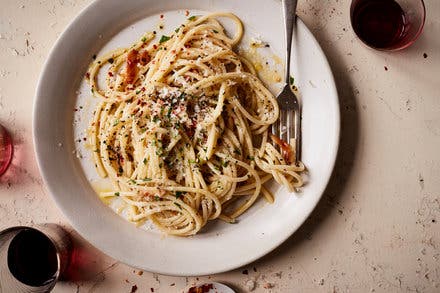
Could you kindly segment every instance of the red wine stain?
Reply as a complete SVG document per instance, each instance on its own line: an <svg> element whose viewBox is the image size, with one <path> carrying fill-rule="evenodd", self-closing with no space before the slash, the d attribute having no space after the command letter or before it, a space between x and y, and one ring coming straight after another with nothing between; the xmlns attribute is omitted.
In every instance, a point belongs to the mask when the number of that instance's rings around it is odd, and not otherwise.
<svg viewBox="0 0 440 293"><path fill-rule="evenodd" d="M377 48L387 48L397 44L404 37L405 19L405 15L399 4L393 0L359 0L353 4L351 11L351 16L353 28L358 36L367 44Z"/></svg>

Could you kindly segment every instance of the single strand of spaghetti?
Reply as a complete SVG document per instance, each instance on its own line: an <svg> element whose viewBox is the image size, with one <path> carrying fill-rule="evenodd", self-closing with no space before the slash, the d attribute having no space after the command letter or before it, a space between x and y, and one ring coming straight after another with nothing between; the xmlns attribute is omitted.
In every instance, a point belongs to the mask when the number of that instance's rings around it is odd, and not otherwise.
<svg viewBox="0 0 440 293"><path fill-rule="evenodd" d="M90 133L89 138L93 147L93 160L98 173L100 177L104 178L107 177L107 173L102 163L101 157L99 149L99 142L98 135L100 123L99 123L102 110L105 104L102 101L98 106L95 111L94 117L91 124L91 129Z"/></svg>
<svg viewBox="0 0 440 293"><path fill-rule="evenodd" d="M263 185L262 184L262 188L261 190L263 195L267 202L272 203L274 203L274 198L271 192Z"/></svg>

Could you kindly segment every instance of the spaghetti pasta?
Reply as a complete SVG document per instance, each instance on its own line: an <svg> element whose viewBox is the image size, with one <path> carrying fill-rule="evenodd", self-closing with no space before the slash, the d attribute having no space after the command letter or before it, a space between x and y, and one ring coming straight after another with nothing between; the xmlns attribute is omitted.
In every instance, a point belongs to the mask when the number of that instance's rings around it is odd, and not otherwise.
<svg viewBox="0 0 440 293"><path fill-rule="evenodd" d="M205 16L193 17L177 28L171 36L162 36L159 42L153 42L154 33L148 33L129 48L115 50L96 59L89 68L88 77L93 95L100 99L90 126L89 139L93 147L93 157L98 174L112 180L114 191L100 193L102 197L120 197L131 210L130 221L139 222L150 220L161 230L168 234L183 236L194 235L210 220L218 218L232 222L252 206L261 194L268 202L273 202L273 195L263 185L272 179L292 191L303 184L301 173L305 169L302 163L295 165L273 145L270 136L270 127L279 118L278 102L258 78L252 64L232 51L242 38L243 28L240 19L229 13L215 13ZM229 37L217 18L228 17L236 24L236 32L233 37ZM97 81L101 71L107 76L105 82Z"/></svg>

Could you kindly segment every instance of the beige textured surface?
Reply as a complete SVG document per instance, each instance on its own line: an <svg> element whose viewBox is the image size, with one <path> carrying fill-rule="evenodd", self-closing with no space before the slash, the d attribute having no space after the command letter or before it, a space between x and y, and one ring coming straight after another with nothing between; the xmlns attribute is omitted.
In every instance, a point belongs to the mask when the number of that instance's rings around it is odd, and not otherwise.
<svg viewBox="0 0 440 293"><path fill-rule="evenodd" d="M321 44L332 66L340 95L342 118L341 146L335 173L327 190L317 208L298 232L273 253L242 269L218 275L195 278L178 278L138 272L97 252L75 234L76 242L83 247L80 261L83 271L77 270L71 281L59 283L53 292L130 292L135 284L139 292L173 292L181 292L184 287L197 281L216 280L231 284L240 292L247 292L250 285L255 284L254 292L440 292L440 42L440 1L426 0L428 14L424 33L416 44L405 51L394 53L377 52L364 47L355 37L349 23L349 0L304 0L299 2L299 14ZM31 135L32 102L38 77L51 47L70 21L90 0L65 0L29 1L1 0L0 19L0 122L12 132L15 148L12 166L0 180L0 229L13 225L52 222L69 226L43 186L35 161Z"/></svg>

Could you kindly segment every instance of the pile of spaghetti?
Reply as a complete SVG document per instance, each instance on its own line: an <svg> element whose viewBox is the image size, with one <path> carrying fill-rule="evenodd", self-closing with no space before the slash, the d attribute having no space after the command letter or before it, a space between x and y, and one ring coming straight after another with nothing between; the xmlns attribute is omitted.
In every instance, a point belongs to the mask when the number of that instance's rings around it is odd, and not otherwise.
<svg viewBox="0 0 440 293"><path fill-rule="evenodd" d="M199 17L191 17L170 36L162 36L159 41L153 42L155 32L144 35L141 40L129 48L116 50L94 60L87 74L93 95L100 99L89 132L89 140L93 147L94 162L100 176L110 178L113 183L113 192L101 192L100 197L120 197L130 209L129 220L140 224L149 219L161 230L168 234L184 236L196 234L209 220L219 218L231 222L251 207L260 196L273 203L273 197L263 184L272 179L292 191L303 184L300 174L304 169L303 164L292 164L293 152L291 146L278 139L271 140L270 127L278 120L279 110L276 100L258 78L251 64L232 50L242 38L243 30L241 22L234 14L218 13ZM218 16L230 18L236 25L236 34L231 38L226 34L222 25L217 20ZM105 82L99 78L101 71L107 76Z"/></svg>

